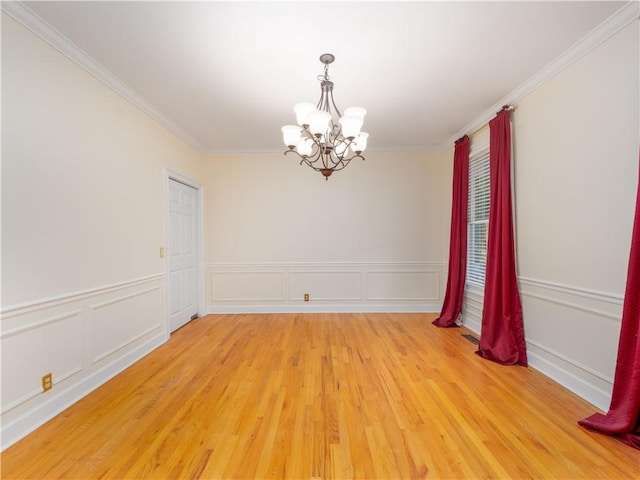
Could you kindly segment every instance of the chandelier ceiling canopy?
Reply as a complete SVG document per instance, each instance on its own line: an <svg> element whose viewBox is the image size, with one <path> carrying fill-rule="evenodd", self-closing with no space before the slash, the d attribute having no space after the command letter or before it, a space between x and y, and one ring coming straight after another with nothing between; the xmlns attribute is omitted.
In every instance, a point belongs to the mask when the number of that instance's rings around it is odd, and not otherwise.
<svg viewBox="0 0 640 480"><path fill-rule="evenodd" d="M289 148L283 154L294 153L300 158L300 164L305 164L324 175L326 180L335 171L341 170L347 166L352 159L359 158L364 159L362 152L366 149L368 134L361 131L366 110L360 107L349 107L341 114L333 98L333 90L334 84L330 79L328 72L328 67L335 59L334 55L328 53L320 56L320 60L324 65L324 74L319 76L321 91L320 98L316 105L309 103L298 103L293 107L298 125L288 125L281 128L285 145Z"/></svg>

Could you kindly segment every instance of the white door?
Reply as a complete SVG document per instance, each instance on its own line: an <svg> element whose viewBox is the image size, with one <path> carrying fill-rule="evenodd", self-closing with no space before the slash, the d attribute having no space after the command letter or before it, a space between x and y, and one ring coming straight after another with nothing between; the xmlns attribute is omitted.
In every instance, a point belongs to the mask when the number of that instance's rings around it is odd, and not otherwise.
<svg viewBox="0 0 640 480"><path fill-rule="evenodd" d="M197 301L198 283L196 263L197 255L197 193L196 189L169 178L169 206L168 259L168 295L170 332L172 332L184 325L197 315Z"/></svg>

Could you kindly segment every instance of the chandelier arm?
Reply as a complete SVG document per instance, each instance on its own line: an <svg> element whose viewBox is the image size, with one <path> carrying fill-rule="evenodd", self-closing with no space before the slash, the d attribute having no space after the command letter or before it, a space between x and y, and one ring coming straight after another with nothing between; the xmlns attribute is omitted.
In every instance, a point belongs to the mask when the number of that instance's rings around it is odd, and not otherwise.
<svg viewBox="0 0 640 480"><path fill-rule="evenodd" d="M332 166L332 169L336 169L334 168L342 163L343 163L343 159L339 157L340 156L333 154L335 155L327 155L328 159Z"/></svg>
<svg viewBox="0 0 640 480"><path fill-rule="evenodd" d="M334 166L331 155L331 152L326 152L326 151L322 153L322 160L323 166L325 169L329 169L333 170Z"/></svg>
<svg viewBox="0 0 640 480"><path fill-rule="evenodd" d="M304 163L318 172L322 169L313 164L319 161L321 156L321 152L322 151L318 150L310 155L302 155L297 151L295 149L291 149L284 152L285 155L289 153L293 153L300 158L300 166Z"/></svg>
<svg viewBox="0 0 640 480"><path fill-rule="evenodd" d="M314 155L308 156L301 155L295 150L287 150L283 154L293 153L300 158L300 165L305 164L316 171L320 171L327 169L334 171L339 171L345 168L353 159L357 158L366 159L361 154L355 154L352 156L345 159L339 159L335 163L331 158L331 154L323 154L321 150L316 151ZM317 166L314 164L321 160L321 166ZM325 163L327 158L330 159L330 164Z"/></svg>
<svg viewBox="0 0 640 480"><path fill-rule="evenodd" d="M338 122L338 124L334 123L332 118L331 123L331 132L330 132L333 137L332 141L336 146L339 142L341 135L341 126Z"/></svg>
<svg viewBox="0 0 640 480"><path fill-rule="evenodd" d="M319 146L320 144L318 139L310 130L308 125L304 125L302 129L301 133L307 135L307 139L311 139L315 144Z"/></svg>
<svg viewBox="0 0 640 480"><path fill-rule="evenodd" d="M300 163L300 165L305 164L309 167L316 171L320 171L321 169L321 167L316 167L318 166L314 165L317 161L318 159L316 158L315 160L311 161L306 157L303 157Z"/></svg>
<svg viewBox="0 0 640 480"><path fill-rule="evenodd" d="M314 164L320 160L321 159L321 155L319 151L315 151L312 155L304 156L302 157L305 158L305 162L310 165Z"/></svg>
<svg viewBox="0 0 640 480"><path fill-rule="evenodd" d="M340 162L332 167L331 170L334 171L339 171L343 169L347 166L349 162L348 161L344 162L345 161L341 162Z"/></svg>
<svg viewBox="0 0 640 480"><path fill-rule="evenodd" d="M360 154L355 154L345 159L343 159L343 163L344 162L347 164L356 158L360 158L364 161L364 157Z"/></svg>
<svg viewBox="0 0 640 480"><path fill-rule="evenodd" d="M327 111L325 112L331 113L329 106L328 98L328 94L323 88L320 98L318 102L317 109L323 111Z"/></svg>
<svg viewBox="0 0 640 480"><path fill-rule="evenodd" d="M364 159L363 155L356 154L351 157L342 161L342 165L339 167L333 168L333 171L339 171L345 168L351 161L352 160L356 158L361 158L363 161Z"/></svg>
<svg viewBox="0 0 640 480"><path fill-rule="evenodd" d="M319 138L309 133L308 131L309 137L313 142L316 150L311 153L308 157L313 157L318 156L318 153L323 151L324 147Z"/></svg>
<svg viewBox="0 0 640 480"><path fill-rule="evenodd" d="M305 163L313 168L315 168L314 164L317 163L320 158L319 156L315 156L315 158L308 156L301 156L302 160L301 160L300 164Z"/></svg>
<svg viewBox="0 0 640 480"><path fill-rule="evenodd" d="M338 118L342 117L342 115L335 103L333 96L333 92L331 90L329 93L329 97L333 106L338 116Z"/></svg>
<svg viewBox="0 0 640 480"><path fill-rule="evenodd" d="M347 154L348 150L352 143L354 143L354 140L350 140L341 136L340 137L335 145L344 144L345 147L341 155L336 152L336 156L341 160L343 160Z"/></svg>

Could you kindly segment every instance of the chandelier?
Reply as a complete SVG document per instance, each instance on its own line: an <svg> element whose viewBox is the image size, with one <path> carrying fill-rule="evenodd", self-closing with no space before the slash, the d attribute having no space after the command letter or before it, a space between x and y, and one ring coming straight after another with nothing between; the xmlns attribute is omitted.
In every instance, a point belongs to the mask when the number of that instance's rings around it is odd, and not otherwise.
<svg viewBox="0 0 640 480"><path fill-rule="evenodd" d="M360 131L363 124L366 109L359 107L351 107L346 109L342 116L333 99L333 88L334 84L330 79L328 72L328 67L336 58L331 54L322 54L319 59L324 65L324 74L317 77L320 81L321 91L320 99L316 105L309 103L298 103L293 107L298 125L288 125L281 128L285 145L289 148L283 154L294 152L300 159L300 164L305 164L313 169L322 173L326 180L335 171L343 170L354 158L365 159L361 154L366 149L368 134Z"/></svg>

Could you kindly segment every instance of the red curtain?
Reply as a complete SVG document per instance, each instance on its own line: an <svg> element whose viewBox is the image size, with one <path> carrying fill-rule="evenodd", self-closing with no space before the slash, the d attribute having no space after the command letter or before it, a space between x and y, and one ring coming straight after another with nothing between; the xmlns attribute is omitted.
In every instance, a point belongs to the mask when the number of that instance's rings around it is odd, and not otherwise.
<svg viewBox="0 0 640 480"><path fill-rule="evenodd" d="M466 135L456 141L454 155L453 184L451 223L450 233L449 266L447 285L443 306L440 315L432 324L440 327L457 327L456 321L461 314L465 282L467 255L467 230L468 208L469 156L470 140Z"/></svg>
<svg viewBox="0 0 640 480"><path fill-rule="evenodd" d="M640 174L639 181L627 279L618 349L617 360L610 409L606 415L597 413L578 422L581 426L606 434L615 436L623 442L640 450Z"/></svg>
<svg viewBox="0 0 640 480"><path fill-rule="evenodd" d="M511 191L511 138L509 112L506 107L489 123L490 131L490 206L487 249L485 288L481 331L478 354L484 358L503 364L512 365L527 365L527 359L521 303L517 285Z"/></svg>

